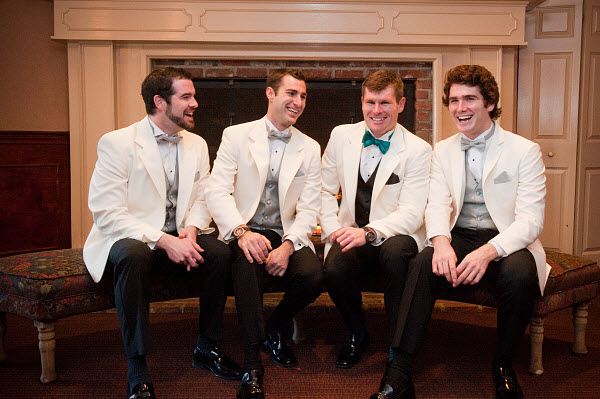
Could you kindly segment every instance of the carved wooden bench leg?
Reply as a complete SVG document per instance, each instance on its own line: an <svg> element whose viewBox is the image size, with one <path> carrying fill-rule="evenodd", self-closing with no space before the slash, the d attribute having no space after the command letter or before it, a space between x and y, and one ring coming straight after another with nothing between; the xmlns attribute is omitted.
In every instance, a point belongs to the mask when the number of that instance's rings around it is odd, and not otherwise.
<svg viewBox="0 0 600 399"><path fill-rule="evenodd" d="M588 350L585 343L585 336L587 324L588 310L588 302L584 303L581 303L573 306L573 315L574 337L574 341L572 349L573 354L577 356L584 356L588 354Z"/></svg>
<svg viewBox="0 0 600 399"><path fill-rule="evenodd" d="M540 376L544 371L542 363L542 351L544 335L544 317L539 317L533 316L530 321L530 344L531 348L530 359L529 373L535 376Z"/></svg>
<svg viewBox="0 0 600 399"><path fill-rule="evenodd" d="M5 351L4 340L7 326L6 325L6 316L5 312L0 312L0 365L7 361L7 355Z"/></svg>
<svg viewBox="0 0 600 399"><path fill-rule="evenodd" d="M41 363L42 373L40 379L41 383L49 383L57 379L55 367L55 349L56 345L54 327L55 329L56 322L51 322L47 323L38 321L33 321L38 330L39 347L41 358Z"/></svg>

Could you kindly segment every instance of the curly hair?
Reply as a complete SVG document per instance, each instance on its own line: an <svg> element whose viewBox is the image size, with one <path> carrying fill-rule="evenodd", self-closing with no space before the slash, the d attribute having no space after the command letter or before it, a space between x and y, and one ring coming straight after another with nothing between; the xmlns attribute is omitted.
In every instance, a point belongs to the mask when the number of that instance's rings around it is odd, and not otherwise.
<svg viewBox="0 0 600 399"><path fill-rule="evenodd" d="M362 85L361 93L364 97L365 89L375 92L379 92L384 90L391 85L394 89L397 103L402 99L404 86L402 79L394 72L387 70L380 70L373 73L366 78Z"/></svg>
<svg viewBox="0 0 600 399"><path fill-rule="evenodd" d="M156 108L154 101L154 96L158 95L164 99L170 105L170 99L174 92L172 85L175 80L183 79L192 80L191 74L187 71L180 68L166 67L153 70L143 81L141 87L141 93L144 101L147 114L152 116L155 112Z"/></svg>
<svg viewBox="0 0 600 399"><path fill-rule="evenodd" d="M494 109L488 113L492 120L498 119L502 111L498 106L499 98L499 91L497 83L493 75L485 67L478 65L460 65L449 70L446 74L442 101L447 108L449 104L449 97L450 89L453 84L461 84L473 87L478 87L482 96L486 106L493 104L495 105Z"/></svg>

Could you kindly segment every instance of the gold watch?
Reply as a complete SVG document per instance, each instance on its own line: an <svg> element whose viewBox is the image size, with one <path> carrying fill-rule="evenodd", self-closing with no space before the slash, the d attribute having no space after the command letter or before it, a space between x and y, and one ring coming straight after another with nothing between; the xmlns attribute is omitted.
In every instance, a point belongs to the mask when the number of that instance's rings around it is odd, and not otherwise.
<svg viewBox="0 0 600 399"><path fill-rule="evenodd" d="M242 236L246 231L250 231L250 229L248 226L244 225L241 225L234 228L233 233L234 237L238 239L242 237Z"/></svg>

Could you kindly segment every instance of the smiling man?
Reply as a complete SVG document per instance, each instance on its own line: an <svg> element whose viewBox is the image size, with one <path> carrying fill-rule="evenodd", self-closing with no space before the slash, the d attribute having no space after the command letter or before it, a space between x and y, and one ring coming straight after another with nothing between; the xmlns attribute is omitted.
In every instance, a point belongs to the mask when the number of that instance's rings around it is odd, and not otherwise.
<svg viewBox="0 0 600 399"><path fill-rule="evenodd" d="M550 269L545 262L545 253L538 238L543 228L545 197L545 171L539 145L501 128L495 121L500 115L498 86L491 73L480 65L462 65L447 71L443 101L459 131L456 135L437 143L432 160L430 191L425 215L427 235L431 246L421 252L411 266L428 274L427 285L417 289L414 300L422 305L418 313L425 319L419 323L424 326L432 311L437 291L457 289L472 290L485 289L493 293L498 300L496 352L492 362L492 373L497 398L522 398L523 394L512 367L513 354L529 322L535 297L542 292Z"/></svg>
<svg viewBox="0 0 600 399"><path fill-rule="evenodd" d="M228 379L241 379L241 368L228 358L217 345L221 332L228 270L231 253L226 245L208 234L211 218L204 200L204 190L209 174L209 160L206 142L199 136L185 131L194 127L193 113L198 107L190 74L180 68L156 69L145 78L141 89L148 116L128 127L105 134L98 143L98 160L90 182L89 203L94 223L83 250L84 261L94 280L114 284L115 301L128 363L129 399L155 398L154 391L146 362L146 355L153 350L148 311L151 276L194 281L201 288L199 325L200 331L193 357L194 366L210 369L216 376Z"/></svg>
<svg viewBox="0 0 600 399"><path fill-rule="evenodd" d="M232 277L245 354L244 364L245 372L237 395L238 399L264 399L263 375L264 371L260 356L260 348L264 345L275 363L284 367L296 366L296 357L286 341L294 316L320 296L323 273L310 238L316 227L320 203L320 148L317 142L302 133L293 126L304 110L307 98L305 79L300 71L292 69L276 69L269 74L266 84L268 107L266 116L258 120L229 127L224 131L206 193L207 204L219 229L221 238L227 241L233 252ZM265 328L262 313L262 290L265 282L279 286L285 293L282 300L272 313Z"/></svg>
<svg viewBox="0 0 600 399"><path fill-rule="evenodd" d="M322 237L326 244L325 274L329 294L347 325L348 333L335 364L340 368L349 368L358 363L369 341L362 308L361 281L368 272L383 275L385 305L390 325L390 338L396 336L401 306L410 306L410 298L402 304L409 262L424 246L425 233L422 225L428 189L431 152L431 146L397 123L399 113L404 109L403 82L394 72L381 70L367 77L362 86L362 108L364 121L356 124L338 126L333 130L322 160L321 218ZM400 380L388 368L381 383L380 391L396 395L384 397L407 398L414 390L410 379ZM404 356L416 352L417 342L412 339L410 331L405 331L402 341L391 346L390 358ZM340 206L336 197L341 189Z"/></svg>

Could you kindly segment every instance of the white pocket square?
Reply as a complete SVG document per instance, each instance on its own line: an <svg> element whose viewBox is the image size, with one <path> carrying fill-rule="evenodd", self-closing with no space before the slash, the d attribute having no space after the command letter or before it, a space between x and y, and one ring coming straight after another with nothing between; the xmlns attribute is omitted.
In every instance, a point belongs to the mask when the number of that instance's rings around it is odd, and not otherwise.
<svg viewBox="0 0 600 399"><path fill-rule="evenodd" d="M494 178L494 184L500 184L512 181L514 179L505 171L498 175Z"/></svg>
<svg viewBox="0 0 600 399"><path fill-rule="evenodd" d="M200 172L198 171L196 171L194 178L194 182L195 182L199 179L200 175Z"/></svg>

